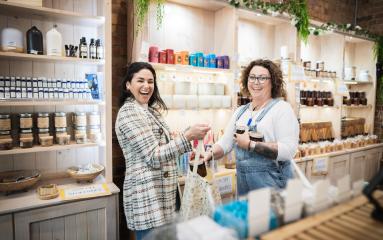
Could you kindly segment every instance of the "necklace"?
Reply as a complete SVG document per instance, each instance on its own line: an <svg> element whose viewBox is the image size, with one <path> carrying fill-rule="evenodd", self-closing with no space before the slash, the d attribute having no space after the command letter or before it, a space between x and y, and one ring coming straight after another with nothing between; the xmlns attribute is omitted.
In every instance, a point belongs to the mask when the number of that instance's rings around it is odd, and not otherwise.
<svg viewBox="0 0 383 240"><path fill-rule="evenodd" d="M256 113L264 107L270 100L265 101L259 108L258 107L259 106L255 106L252 110L251 115L247 123L248 128L250 126L255 115L255 113ZM249 107L249 109L251 105L250 103ZM258 110L256 112L257 107L258 109Z"/></svg>

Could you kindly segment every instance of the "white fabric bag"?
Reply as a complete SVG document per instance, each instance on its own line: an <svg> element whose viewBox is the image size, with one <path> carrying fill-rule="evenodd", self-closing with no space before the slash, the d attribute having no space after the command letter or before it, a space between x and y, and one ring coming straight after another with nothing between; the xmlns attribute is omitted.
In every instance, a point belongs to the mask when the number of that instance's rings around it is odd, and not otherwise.
<svg viewBox="0 0 383 240"><path fill-rule="evenodd" d="M210 216L214 210L216 205L221 204L221 197L217 187L214 184L210 185L208 181L200 176L197 172L198 165L200 158L200 154L203 153L203 144L201 140L199 140L193 166L193 171L188 170L188 173L185 180L185 185L183 194L181 202L180 215L183 220L187 220L199 216L206 215Z"/></svg>

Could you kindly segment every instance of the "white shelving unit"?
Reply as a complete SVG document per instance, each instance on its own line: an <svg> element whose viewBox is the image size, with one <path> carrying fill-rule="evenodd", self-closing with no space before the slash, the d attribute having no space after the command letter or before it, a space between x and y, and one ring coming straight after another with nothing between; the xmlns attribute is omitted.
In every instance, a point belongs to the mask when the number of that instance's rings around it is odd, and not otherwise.
<svg viewBox="0 0 383 240"><path fill-rule="evenodd" d="M59 100L55 99L7 100L0 100L0 113L7 113L15 115L20 113L57 112L91 112L96 111L100 113L102 139L101 143L91 143L62 145L55 145L48 147L42 147L38 145L27 149L16 148L9 150L0 151L0 171L6 171L26 169L40 169L44 183L57 183L59 188L76 187L76 182L65 175L68 167L75 165L85 165L91 163L98 163L104 166L105 170L97 179L96 183L107 183L113 195L119 191L112 182L112 105L111 66L111 47L112 41L111 34L112 20L111 0L84 0L80 1L70 0L64 1L51 0L43 1L44 7L33 7L28 5L11 3L0 1L0 31L6 27L15 27L25 34L32 26L36 26L43 34L44 54L46 53L46 33L55 23L62 36L63 44L78 45L81 37L86 37L89 43L90 38L101 39L104 46L104 59L96 60L65 57L56 57L44 55L32 55L24 53L0 52L0 76L36 77L78 79L85 79L85 73L94 73L101 77L102 85L101 100ZM60 199L44 202L39 200L35 190L31 190L21 193L14 193L9 197L2 194L0 198L1 202L6 203L0 210L0 215L38 207L48 207L42 210L52 217L56 212L54 205L65 203ZM104 206L100 208L106 218L105 222L114 221L117 217L117 196L109 197L114 202L109 204L108 211ZM117 239L116 226L107 226L101 222L96 225L108 232L108 239ZM69 115L67 115L68 133L72 132L73 127ZM17 118L12 118L12 125L15 132L18 127ZM23 229L31 236L35 234L34 229ZM23 224L14 219L13 225L18 228ZM50 224L50 217L39 220L46 222L43 224ZM55 217L65 217L65 214L61 213ZM24 40L24 48L26 52L26 44ZM29 202L23 202L26 198ZM103 240L106 236L100 236ZM86 229L87 225L82 224Z"/></svg>

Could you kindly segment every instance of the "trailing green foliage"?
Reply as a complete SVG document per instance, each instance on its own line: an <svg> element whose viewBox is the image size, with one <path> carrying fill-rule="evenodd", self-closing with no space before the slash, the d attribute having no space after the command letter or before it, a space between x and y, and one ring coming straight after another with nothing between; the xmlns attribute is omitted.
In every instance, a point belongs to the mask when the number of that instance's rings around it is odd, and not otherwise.
<svg viewBox="0 0 383 240"><path fill-rule="evenodd" d="M228 0L230 4L236 7L243 7L249 9L256 10L260 10L264 14L268 14L275 15L285 13L283 12L289 13L292 18L292 23L296 28L300 39L306 42L310 33L309 28L309 21L307 4L307 0L291 0L275 2L265 2L257 0Z"/></svg>
<svg viewBox="0 0 383 240"><path fill-rule="evenodd" d="M165 0L135 0L135 11L137 18L136 29L136 33L138 33L144 25L144 22L149 10L149 6L151 1L156 1L157 6L156 7L156 12L157 30L161 27L164 15L164 4Z"/></svg>

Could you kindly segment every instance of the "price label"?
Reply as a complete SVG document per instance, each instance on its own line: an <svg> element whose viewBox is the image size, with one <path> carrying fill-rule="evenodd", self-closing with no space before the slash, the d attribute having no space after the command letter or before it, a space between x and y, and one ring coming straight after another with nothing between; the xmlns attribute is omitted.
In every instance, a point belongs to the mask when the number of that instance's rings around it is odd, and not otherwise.
<svg viewBox="0 0 383 240"><path fill-rule="evenodd" d="M328 170L328 158L326 157L324 158L316 158L313 160L312 173L315 174L323 175L327 174Z"/></svg>
<svg viewBox="0 0 383 240"><path fill-rule="evenodd" d="M217 184L219 191L221 195L231 193L233 192L233 177L230 173L230 175L220 177L216 177L215 182Z"/></svg>
<svg viewBox="0 0 383 240"><path fill-rule="evenodd" d="M102 184L97 184L81 187L74 188L62 189L59 190L60 194L60 198L63 200L70 200L75 199L88 198L107 195L110 195L111 193L106 183Z"/></svg>

